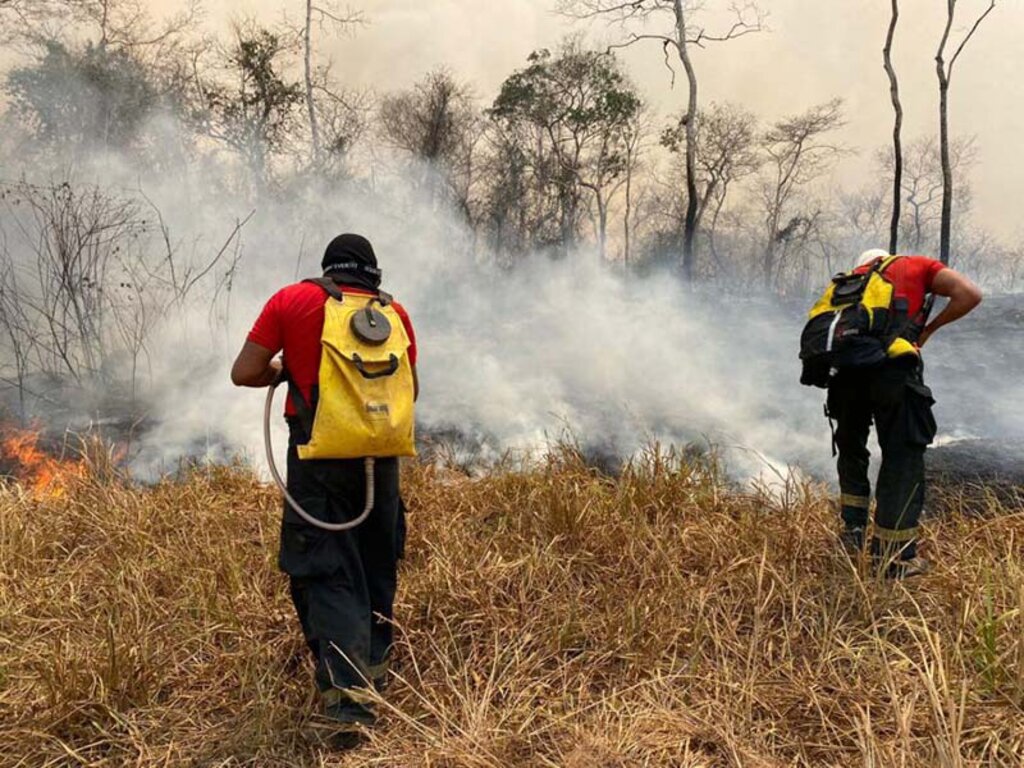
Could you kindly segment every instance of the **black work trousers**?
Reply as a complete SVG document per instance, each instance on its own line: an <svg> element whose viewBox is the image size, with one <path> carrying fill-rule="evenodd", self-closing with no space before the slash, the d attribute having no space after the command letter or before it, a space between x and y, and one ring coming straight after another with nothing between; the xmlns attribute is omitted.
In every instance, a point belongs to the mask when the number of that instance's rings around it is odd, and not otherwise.
<svg viewBox="0 0 1024 768"><path fill-rule="evenodd" d="M324 699L325 709L338 719L365 722L373 719L364 697L368 682L384 678L393 637L391 623L397 579L397 564L403 553L405 526L404 510L399 493L399 467L397 458L376 459L374 507L367 519L354 529L335 532L322 530L303 521L285 501L278 566L290 577L291 596L308 646L315 657L315 679ZM296 445L306 440L304 431L297 421L289 420L290 435L287 463L287 488L294 499L313 517L334 523L355 519L363 510L366 496L365 460L299 460Z"/></svg>
<svg viewBox="0 0 1024 768"><path fill-rule="evenodd" d="M872 541L872 553L888 557L897 555L903 559L915 558L919 522L925 495L924 452L936 434L936 424L932 412L933 398L930 390L923 382L920 362L915 356L888 361L873 367L840 370L829 386L827 405L830 417L836 424L834 436L841 493L841 514L847 528L866 527L869 515L871 490L868 474L870 454L867 445L871 423L875 424L882 457L876 491L875 535Z"/></svg>

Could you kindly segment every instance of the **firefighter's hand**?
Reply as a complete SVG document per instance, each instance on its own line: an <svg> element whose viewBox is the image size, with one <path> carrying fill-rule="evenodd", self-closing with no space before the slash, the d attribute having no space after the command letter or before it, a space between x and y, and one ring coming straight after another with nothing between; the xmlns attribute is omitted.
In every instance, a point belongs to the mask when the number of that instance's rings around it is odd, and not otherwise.
<svg viewBox="0 0 1024 768"><path fill-rule="evenodd" d="M277 381L283 368L283 362L279 359L274 359L275 351L262 346L254 342L246 340L231 369L231 380L237 386L253 387L258 388L269 386Z"/></svg>
<svg viewBox="0 0 1024 768"><path fill-rule="evenodd" d="M273 359L269 362L267 371L268 381L268 386L275 386L283 380L284 376L284 368L282 358L278 357Z"/></svg>

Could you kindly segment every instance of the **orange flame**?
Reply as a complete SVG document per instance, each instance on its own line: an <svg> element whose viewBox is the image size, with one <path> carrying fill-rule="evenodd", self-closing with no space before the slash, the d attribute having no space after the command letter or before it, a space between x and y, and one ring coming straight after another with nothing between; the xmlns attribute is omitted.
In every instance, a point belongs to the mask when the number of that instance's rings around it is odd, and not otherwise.
<svg viewBox="0 0 1024 768"><path fill-rule="evenodd" d="M38 431L28 429L2 428L0 432L4 437L0 440L0 458L4 464L13 465L11 473L20 484L28 488L34 497L40 499L51 498L61 498L66 495L68 485L73 479L82 477L85 473L84 462L61 460L51 456L39 446L40 435Z"/></svg>

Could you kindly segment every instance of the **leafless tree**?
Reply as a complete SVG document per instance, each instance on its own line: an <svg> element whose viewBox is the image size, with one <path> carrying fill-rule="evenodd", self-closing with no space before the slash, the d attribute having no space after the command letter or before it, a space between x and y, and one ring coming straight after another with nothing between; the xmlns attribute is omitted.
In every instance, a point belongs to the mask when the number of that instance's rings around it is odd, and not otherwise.
<svg viewBox="0 0 1024 768"><path fill-rule="evenodd" d="M1021 279L1024 274L1024 244L1019 244L1007 252L1007 257L1004 262L1004 270L1003 289L1008 292L1015 292L1020 289Z"/></svg>
<svg viewBox="0 0 1024 768"><path fill-rule="evenodd" d="M844 242L847 259L851 254L862 252L867 245L883 242L888 228L892 202L889 193L879 188L877 184L871 183L861 190L843 192L838 196L837 227ZM891 154L887 150L884 154L887 162ZM830 263L829 273L836 271ZM843 263L842 268L850 266Z"/></svg>
<svg viewBox="0 0 1024 768"><path fill-rule="evenodd" d="M310 135L310 160L312 164L320 164L324 144L321 134L321 119L316 95L318 91L331 96L332 90L325 77L326 69L316 71L314 67L313 32L315 26L321 31L328 29L339 34L351 34L354 28L366 21L361 13L350 9L340 9L329 0L316 3L312 0L305 0L304 22L301 31L303 55L303 71L305 104L308 118ZM331 114L336 118L329 133L335 138L327 144L337 144L338 128L337 117L344 115L351 118L351 112L337 109L345 104L343 98L335 98L331 100L334 108Z"/></svg>
<svg viewBox="0 0 1024 768"><path fill-rule="evenodd" d="M373 108L370 92L350 89L332 84L329 74L329 68L325 67L320 78L314 84L314 106L320 149L314 172L323 177L348 174L348 159L354 147L366 133L372 118Z"/></svg>
<svg viewBox="0 0 1024 768"><path fill-rule="evenodd" d="M40 375L62 385L69 381L82 388L98 384L128 389L134 411L140 364L148 358L150 337L157 325L186 310L185 298L203 284L206 296L215 296L224 280L230 280L236 265L229 251L245 221L239 222L219 251L210 256L195 252L186 257L172 241L158 209L151 205L158 227L146 218L140 201L108 193L95 187L74 187L70 183L42 186L21 182L0 188L0 211L5 228L0 234L0 341L12 352L14 378L23 410L30 377Z"/></svg>
<svg viewBox="0 0 1024 768"><path fill-rule="evenodd" d="M718 223L731 186L756 172L763 161L758 149L757 120L754 114L737 105L712 103L697 118L695 142L696 146L695 160L697 173L697 199L696 228L706 233L709 248L715 261L719 261L715 240ZM662 135L662 144L675 153L681 153L689 143L686 118L684 114L677 124L670 127Z"/></svg>
<svg viewBox="0 0 1024 768"><path fill-rule="evenodd" d="M28 414L26 396L28 392L27 381L30 369L30 359L35 349L36 341L31 322L27 314L14 266L9 253L5 250L0 256L0 323L14 368L14 380L2 379L16 387L19 407L19 415L22 422L26 420Z"/></svg>
<svg viewBox="0 0 1024 768"><path fill-rule="evenodd" d="M83 144L116 149L155 162L165 142L154 141L154 116L164 110L183 110L184 71L197 20L197 6L191 2L184 11L155 23L139 0L43 0L22 3L18 0L0 8L0 37L22 56L5 74L8 128L24 154L37 150L48 159L64 160L59 150L68 150L67 159L73 160Z"/></svg>
<svg viewBox="0 0 1024 768"><path fill-rule="evenodd" d="M775 123L765 134L762 140L762 149L766 156L766 178L762 184L761 197L764 212L765 240L762 252L762 276L766 285L774 284L780 260L790 242L806 234L818 213L813 209L797 211L790 210L801 188L824 174L844 151L843 147L827 140L827 135L843 124L841 99L834 100L814 107L802 114L785 118Z"/></svg>
<svg viewBox="0 0 1024 768"><path fill-rule="evenodd" d="M629 265L633 241L634 222L638 207L634 205L635 197L635 189L639 174L643 168L643 156L650 130L650 118L646 107L641 107L630 120L623 133L624 172L620 185L624 188L623 219L623 264ZM612 193L618 192L617 187Z"/></svg>
<svg viewBox="0 0 1024 768"><path fill-rule="evenodd" d="M940 151L935 136L917 138L904 147L901 186L901 239L905 246L915 252L932 249L938 246L942 215L942 192L944 183ZM958 217L967 212L971 195L969 184L958 172L967 170L976 162L976 150L972 138L957 137L950 142L948 160L956 180L954 192L961 203L957 211ZM877 164L881 175L891 180L894 170L894 159L891 151L882 150L877 154Z"/></svg>
<svg viewBox="0 0 1024 768"><path fill-rule="evenodd" d="M625 47L644 41L653 41L661 44L665 54L666 65L672 70L668 50L674 50L687 76L688 91L687 108L682 120L687 141L685 156L687 203L683 232L682 267L684 278L688 281L693 278L694 253L698 206L696 154L696 135L698 116L698 82L691 54L691 46L702 47L709 43L731 40L763 29L766 15L754 2L735 3L731 5L734 20L721 32L710 31L698 20L704 4L694 0L561 0L559 7L563 13L578 19L604 18L625 28L638 24L644 28L644 32L628 31L625 40L611 47ZM665 24L657 31L650 31L653 18L665 19Z"/></svg>
<svg viewBox="0 0 1024 768"><path fill-rule="evenodd" d="M892 254L897 254L899 231L903 158L902 154L901 137L903 111L899 93L898 79L892 63L892 48L899 17L899 0L891 0L891 16L883 52L884 67L890 83L890 95L894 113L893 146L894 171L893 176L892 210L888 250Z"/></svg>
<svg viewBox="0 0 1024 768"><path fill-rule="evenodd" d="M954 186L950 149L948 110L948 93L955 65L959 57L984 20L995 9L995 0L988 0L988 4L984 11L979 14L970 28L955 49L947 63L945 56L954 21L958 0L946 0L947 18L935 58L940 98L940 131L939 135L943 188L939 251L941 260L945 265L950 263L950 241Z"/></svg>
<svg viewBox="0 0 1024 768"><path fill-rule="evenodd" d="M20 46L32 46L60 39L69 42L87 41L99 48L111 51L128 51L154 69L159 69L170 63L188 36L195 31L200 15L200 0L188 0L184 8L156 23L143 0L0 0L0 40L6 40Z"/></svg>

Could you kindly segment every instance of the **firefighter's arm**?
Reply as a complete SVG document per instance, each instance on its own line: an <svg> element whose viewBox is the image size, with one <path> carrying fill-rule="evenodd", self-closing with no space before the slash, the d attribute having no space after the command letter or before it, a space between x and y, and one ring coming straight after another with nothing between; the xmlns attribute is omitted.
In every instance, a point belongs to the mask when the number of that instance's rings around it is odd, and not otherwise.
<svg viewBox="0 0 1024 768"><path fill-rule="evenodd" d="M275 352L247 339L235 360L231 372L231 380L236 386L257 387L269 386L275 382L281 374L282 366L280 359L274 359Z"/></svg>
<svg viewBox="0 0 1024 768"><path fill-rule="evenodd" d="M949 298L949 301L941 313L926 326L918 341L918 346L923 346L930 336L941 327L953 322L972 311L982 300L981 290L969 278L950 268L944 268L935 275L932 285L932 293Z"/></svg>

